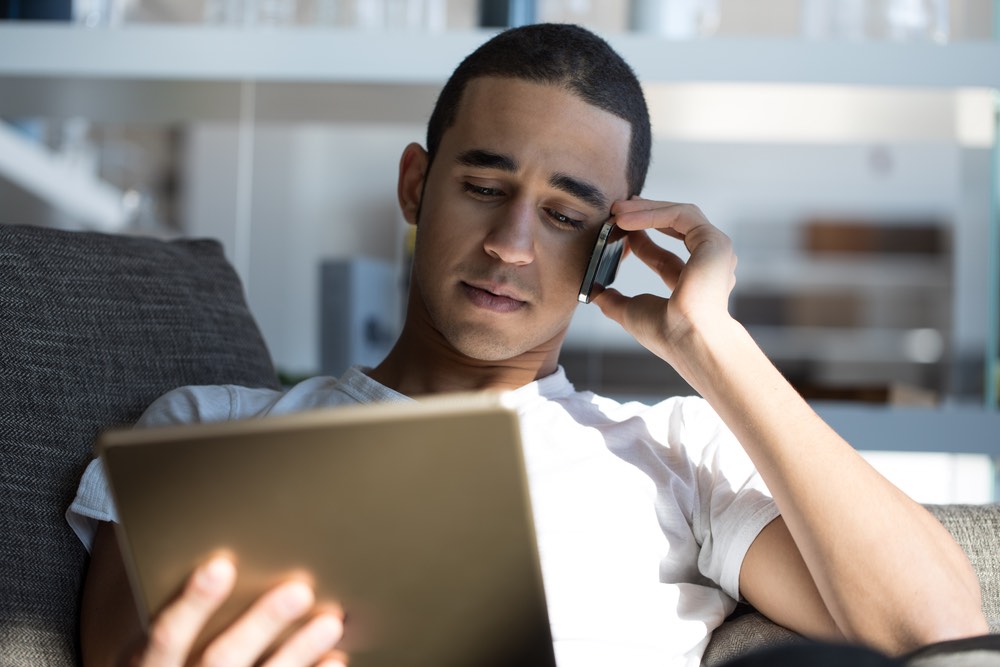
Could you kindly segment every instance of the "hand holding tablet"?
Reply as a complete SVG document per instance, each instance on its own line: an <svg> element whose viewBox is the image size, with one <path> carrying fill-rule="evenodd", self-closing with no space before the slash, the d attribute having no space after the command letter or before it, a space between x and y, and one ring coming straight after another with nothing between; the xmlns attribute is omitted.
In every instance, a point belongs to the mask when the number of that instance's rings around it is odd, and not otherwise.
<svg viewBox="0 0 1000 667"><path fill-rule="evenodd" d="M344 609L343 637L336 647L350 656L351 666L555 664L526 483L517 416L491 396L439 397L423 402L344 407L248 421L111 432L101 437L99 446L120 515L119 538L140 611L158 624L179 608L184 620L209 610L210 619L193 644L196 653L223 630L265 645L280 634L293 648L301 635L287 635L296 624L265 609L280 584L296 578L310 582L319 608ZM237 574L232 593L221 602L191 594L190 573L220 552L233 558Z"/></svg>

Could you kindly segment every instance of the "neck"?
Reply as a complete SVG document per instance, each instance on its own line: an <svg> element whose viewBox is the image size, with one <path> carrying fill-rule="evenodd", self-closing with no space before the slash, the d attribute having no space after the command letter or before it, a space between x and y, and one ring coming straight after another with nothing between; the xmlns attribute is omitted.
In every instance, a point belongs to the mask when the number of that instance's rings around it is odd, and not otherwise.
<svg viewBox="0 0 1000 667"><path fill-rule="evenodd" d="M401 339L393 348L385 360L369 373L373 379L405 395L416 396L439 393L490 390L504 390L515 389L556 371L556 363L540 363L529 353L516 358L499 361L484 361L465 357L456 351L449 358L426 354L426 350Z"/></svg>

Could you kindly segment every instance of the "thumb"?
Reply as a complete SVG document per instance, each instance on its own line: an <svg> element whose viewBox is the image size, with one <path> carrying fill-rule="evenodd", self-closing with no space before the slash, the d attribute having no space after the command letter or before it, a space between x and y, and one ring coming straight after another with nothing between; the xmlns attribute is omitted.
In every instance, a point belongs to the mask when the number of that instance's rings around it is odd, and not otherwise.
<svg viewBox="0 0 1000 667"><path fill-rule="evenodd" d="M625 311L629 299L613 288L605 288L599 295L594 298L592 302L599 307L603 315L616 322L620 325L624 325Z"/></svg>

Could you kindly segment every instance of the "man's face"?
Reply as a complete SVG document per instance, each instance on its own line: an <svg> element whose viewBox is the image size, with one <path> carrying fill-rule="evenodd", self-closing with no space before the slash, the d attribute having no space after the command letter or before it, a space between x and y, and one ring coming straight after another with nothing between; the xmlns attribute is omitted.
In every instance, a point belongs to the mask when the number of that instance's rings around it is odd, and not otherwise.
<svg viewBox="0 0 1000 667"><path fill-rule="evenodd" d="M561 88L514 79L482 78L470 82L463 96L455 124L445 131L426 181L417 228L417 247L413 278L431 323L455 349L470 357L487 361L507 360L530 351L557 353L577 303L577 292L598 231L609 216L612 202L627 197L626 167L631 127L626 121L593 106Z"/></svg>

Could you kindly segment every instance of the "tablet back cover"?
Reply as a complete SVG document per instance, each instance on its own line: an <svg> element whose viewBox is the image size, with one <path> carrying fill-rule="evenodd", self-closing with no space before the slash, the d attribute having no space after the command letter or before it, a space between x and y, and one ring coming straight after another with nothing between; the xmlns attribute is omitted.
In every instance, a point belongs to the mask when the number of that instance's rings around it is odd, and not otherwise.
<svg viewBox="0 0 1000 667"><path fill-rule="evenodd" d="M108 432L97 443L120 515L119 539L141 611L150 617L175 596L194 567L216 552L231 553L238 566L237 589L198 642L200 646L242 612L265 590L289 576L303 576L314 583L318 600L338 603L347 614L341 648L349 654L352 667L555 665L535 540L517 417L493 398L476 395L434 399L424 402L343 407L247 421Z"/></svg>

